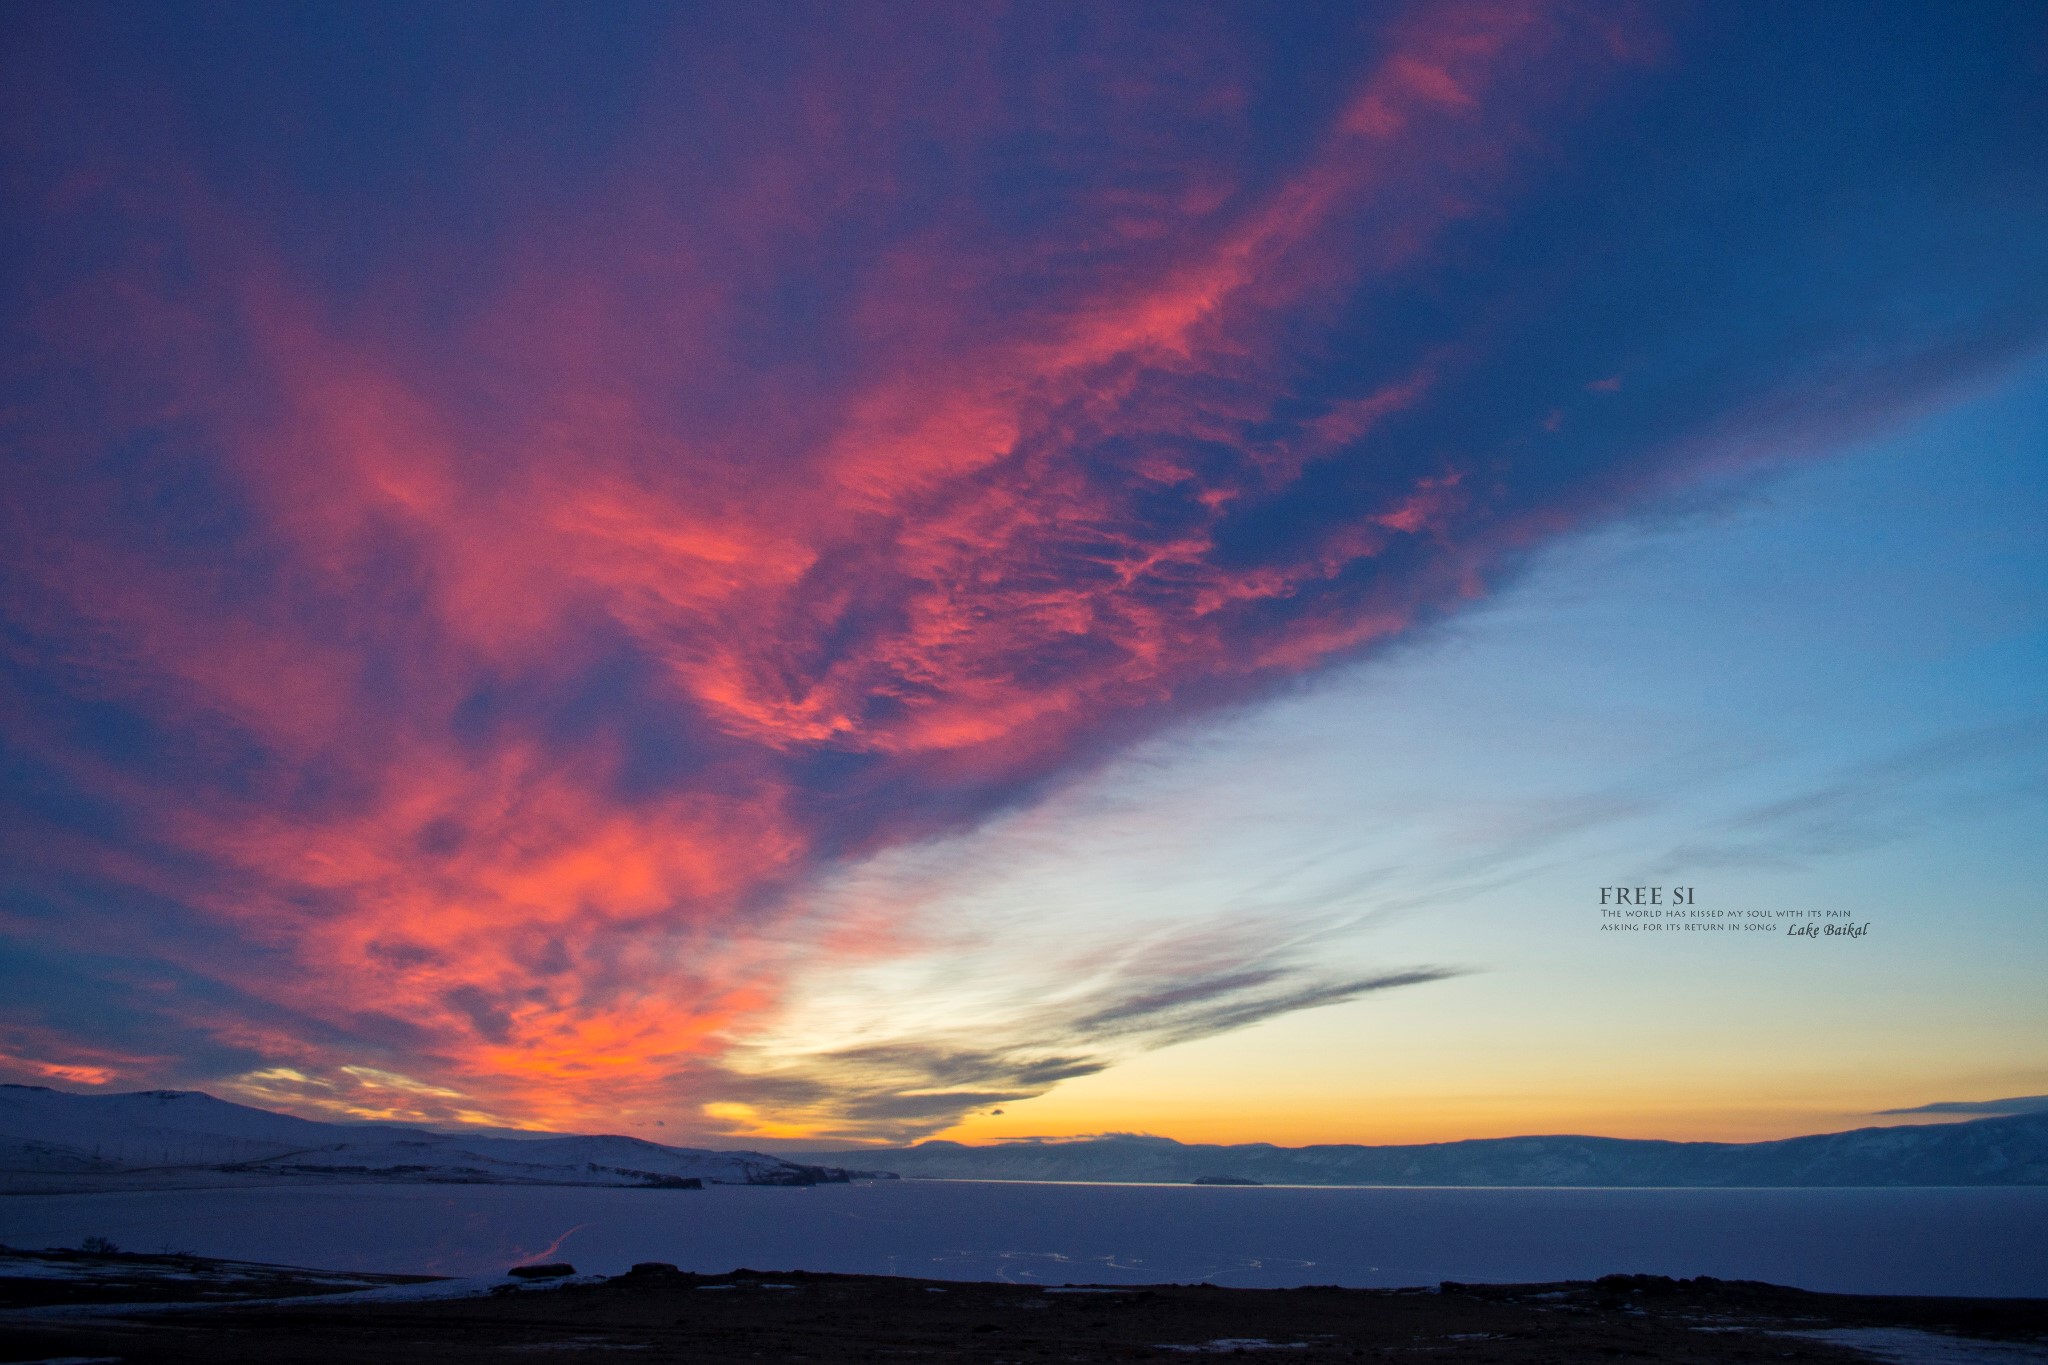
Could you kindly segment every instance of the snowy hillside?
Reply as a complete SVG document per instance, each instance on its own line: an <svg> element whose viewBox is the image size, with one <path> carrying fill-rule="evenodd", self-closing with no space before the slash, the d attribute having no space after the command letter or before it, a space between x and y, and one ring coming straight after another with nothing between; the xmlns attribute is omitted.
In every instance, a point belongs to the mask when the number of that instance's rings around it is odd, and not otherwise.
<svg viewBox="0 0 2048 1365"><path fill-rule="evenodd" d="M990 1180L1349 1185L1735 1187L2048 1185L2048 1112L1943 1124L1904 1125L1743 1144L1638 1140L1577 1136L1537 1136L1398 1146L1330 1145L1288 1148L1266 1144L1186 1145L1165 1138L1123 1135L1089 1140L1017 1142L975 1147L935 1139L908 1148L862 1150L856 1158L907 1177Z"/></svg>
<svg viewBox="0 0 2048 1365"><path fill-rule="evenodd" d="M847 1180L849 1173L839 1168L805 1165L762 1154L672 1147L623 1136L513 1137L440 1133L401 1126L321 1123L223 1101L196 1091L155 1091L108 1095L74 1094L35 1086L0 1085L0 1173L91 1176L207 1171L257 1177L370 1179L389 1181L686 1187L694 1183L798 1185Z"/></svg>

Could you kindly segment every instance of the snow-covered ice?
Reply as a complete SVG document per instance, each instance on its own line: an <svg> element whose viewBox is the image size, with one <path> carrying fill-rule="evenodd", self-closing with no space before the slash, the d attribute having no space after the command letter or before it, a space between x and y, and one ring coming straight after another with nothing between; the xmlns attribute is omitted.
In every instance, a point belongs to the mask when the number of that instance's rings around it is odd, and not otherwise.
<svg viewBox="0 0 2048 1365"><path fill-rule="evenodd" d="M582 1272L621 1273L638 1261L664 1261L695 1272L722 1273L738 1266L1064 1285L1210 1281L1239 1287L1317 1284L1388 1286L1585 1279L1616 1272L1751 1279L1835 1292L2048 1296L2048 1188L1680 1190L1237 1188L905 1181L808 1187L716 1186L699 1191L574 1187L341 1184L0 1197L0 1243L20 1247L74 1246L99 1235L127 1248L349 1270L471 1276L541 1259L570 1261Z"/></svg>
<svg viewBox="0 0 2048 1365"><path fill-rule="evenodd" d="M1853 1328L1786 1333L1854 1349L1888 1365L2048 1365L2048 1346L1958 1337L1904 1328Z"/></svg>

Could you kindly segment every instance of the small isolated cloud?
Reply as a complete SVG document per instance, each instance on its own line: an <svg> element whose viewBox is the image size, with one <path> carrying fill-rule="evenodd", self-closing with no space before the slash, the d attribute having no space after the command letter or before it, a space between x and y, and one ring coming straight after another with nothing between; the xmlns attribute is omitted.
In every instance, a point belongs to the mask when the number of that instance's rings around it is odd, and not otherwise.
<svg viewBox="0 0 2048 1365"><path fill-rule="evenodd" d="M116 1078L116 1073L106 1067L71 1065L21 1057L6 1053L0 1053L0 1075L20 1074L32 1077L37 1081L54 1080L75 1084L98 1086L106 1084Z"/></svg>
<svg viewBox="0 0 2048 1365"><path fill-rule="evenodd" d="M0 1024L0 1082L75 1085L98 1087L114 1084L162 1066L165 1057L92 1046L63 1037L50 1030L19 1023Z"/></svg>
<svg viewBox="0 0 2048 1365"><path fill-rule="evenodd" d="M214 1087L236 1101L311 1115L330 1120L388 1122L429 1126L480 1127L507 1127L503 1118L478 1108L459 1091L381 1068L350 1064L330 1068L273 1066L252 1070L216 1083Z"/></svg>
<svg viewBox="0 0 2048 1365"><path fill-rule="evenodd" d="M1935 1102L1918 1106L1874 1111L1879 1116L1896 1116L1926 1114L1989 1116L2007 1116L2048 1111L2048 1094L1991 1100Z"/></svg>

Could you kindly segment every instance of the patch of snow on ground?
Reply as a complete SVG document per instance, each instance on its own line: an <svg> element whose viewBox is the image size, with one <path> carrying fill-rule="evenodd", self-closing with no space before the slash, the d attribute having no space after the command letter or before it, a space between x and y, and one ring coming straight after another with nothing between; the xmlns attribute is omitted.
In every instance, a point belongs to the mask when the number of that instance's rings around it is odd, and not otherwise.
<svg viewBox="0 0 2048 1365"><path fill-rule="evenodd" d="M1890 1365L2048 1365L2048 1346L2042 1345L1956 1337L1905 1328L1852 1328L1784 1333L1851 1348Z"/></svg>
<svg viewBox="0 0 2048 1365"><path fill-rule="evenodd" d="M1307 1342L1280 1343L1261 1338L1222 1338L1199 1344L1158 1344L1154 1349L1185 1353L1202 1353L1225 1354L1243 1351L1307 1349Z"/></svg>
<svg viewBox="0 0 2048 1365"><path fill-rule="evenodd" d="M594 1337L579 1337L550 1342L517 1344L504 1348L512 1351L531 1352L554 1350L576 1350L583 1351L598 1350L639 1351L652 1349L651 1343L621 1343Z"/></svg>
<svg viewBox="0 0 2048 1365"><path fill-rule="evenodd" d="M1128 1294L1132 1291L1127 1287L1094 1287L1066 1286L1045 1288L1041 1291L1048 1294Z"/></svg>

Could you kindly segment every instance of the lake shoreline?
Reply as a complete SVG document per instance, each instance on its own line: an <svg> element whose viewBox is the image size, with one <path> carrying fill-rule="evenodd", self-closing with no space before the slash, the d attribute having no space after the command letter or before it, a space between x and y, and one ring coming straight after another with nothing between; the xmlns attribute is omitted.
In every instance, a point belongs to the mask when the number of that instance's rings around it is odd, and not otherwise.
<svg viewBox="0 0 2048 1365"><path fill-rule="evenodd" d="M555 1281L423 1282L352 1292L337 1287L353 1274L182 1258L46 1253L45 1274L0 1275L0 1347L11 1358L119 1358L140 1365L286 1360L318 1365L421 1358L456 1365L544 1352L549 1360L685 1360L710 1364L783 1358L835 1363L909 1356L935 1361L1114 1361L1275 1350L1305 1365L1414 1351L1459 1361L1522 1362L1619 1356L1707 1365L1765 1360L1805 1365L1870 1359L1869 1350L1938 1349L1945 1360L2048 1361L2048 1299L1823 1294L1754 1282L1620 1274L1589 1281L1364 1289L1247 1289L1191 1284L1061 1286L739 1269L713 1276L646 1264L620 1275ZM210 1276L241 1285L244 1299L299 1279L302 1299L201 1303ZM90 1295L146 1293L154 1266L165 1302L109 1304Z"/></svg>

